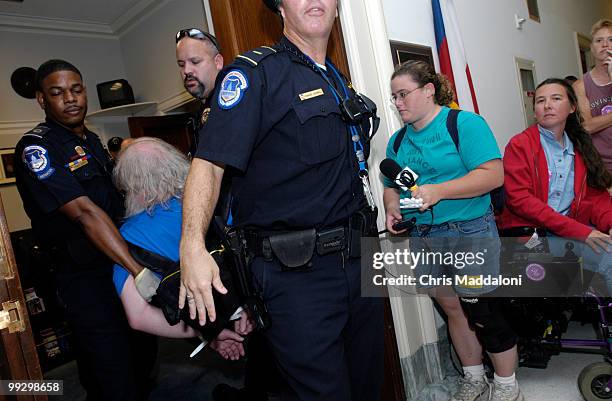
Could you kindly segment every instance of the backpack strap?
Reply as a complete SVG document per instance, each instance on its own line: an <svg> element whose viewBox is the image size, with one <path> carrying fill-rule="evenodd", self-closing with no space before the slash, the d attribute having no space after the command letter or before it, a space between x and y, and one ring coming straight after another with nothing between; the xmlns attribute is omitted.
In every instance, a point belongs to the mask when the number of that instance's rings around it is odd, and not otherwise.
<svg viewBox="0 0 612 401"><path fill-rule="evenodd" d="M458 116L461 110L457 109L450 109L447 117L446 124L447 129L456 148L459 152L459 145L458 120Z"/></svg>
<svg viewBox="0 0 612 401"><path fill-rule="evenodd" d="M459 149L458 119L458 115L462 111L458 109L450 109L446 121L446 126L449 133L458 152ZM397 135L394 141L393 148L394 152L397 154L407 130L405 125Z"/></svg>
<svg viewBox="0 0 612 401"><path fill-rule="evenodd" d="M149 269L164 276L173 272L180 268L180 263L167 258L156 253L143 248L130 242L126 241L130 253L136 262Z"/></svg>
<svg viewBox="0 0 612 401"><path fill-rule="evenodd" d="M448 114L446 123L448 131L455 145L458 152L459 152L459 146L458 123L457 125L458 116L461 110L455 109L451 109ZM495 214L499 214L504 210L505 204L505 193L504 186L496 188L489 192L490 198L491 196L491 201Z"/></svg>
<svg viewBox="0 0 612 401"><path fill-rule="evenodd" d="M394 142L393 147L394 153L397 154L407 130L407 128L408 127L404 126L397 135Z"/></svg>

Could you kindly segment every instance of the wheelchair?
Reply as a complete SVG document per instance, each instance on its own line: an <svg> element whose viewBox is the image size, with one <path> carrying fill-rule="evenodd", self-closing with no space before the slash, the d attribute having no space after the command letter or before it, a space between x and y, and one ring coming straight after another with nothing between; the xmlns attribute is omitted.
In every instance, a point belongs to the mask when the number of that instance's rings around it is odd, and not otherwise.
<svg viewBox="0 0 612 401"><path fill-rule="evenodd" d="M503 298L502 304L503 313L518 337L519 366L545 369L552 356L557 355L561 352L585 352L585 348L591 353L602 354L603 361L588 365L580 373L578 379L578 388L586 401L612 400L612 333L610 329L610 319L612 311L612 300L600 295L607 292L599 287L605 286L605 281L594 272L587 271L583 268L581 259L574 252L574 243L565 240L565 255L554 257L544 236L540 244L530 249L526 248L523 242L506 237L502 242L501 263L502 274L511 276L522 275L523 282L520 288L496 290L495 297ZM598 339L564 338L570 320L578 321L584 324L593 324L598 330ZM461 373L459 362L451 342L451 359L455 368ZM493 368L485 355L485 367L488 375L493 376Z"/></svg>

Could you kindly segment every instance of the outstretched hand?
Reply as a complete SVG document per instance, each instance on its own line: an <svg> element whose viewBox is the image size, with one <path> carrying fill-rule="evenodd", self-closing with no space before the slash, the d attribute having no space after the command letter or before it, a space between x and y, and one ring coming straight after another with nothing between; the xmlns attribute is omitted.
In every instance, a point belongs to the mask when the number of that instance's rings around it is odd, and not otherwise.
<svg viewBox="0 0 612 401"><path fill-rule="evenodd" d="M189 252L181 252L181 284L179 294L179 308L183 309L187 300L191 319L196 319L196 313L199 319L199 324L203 326L206 322L207 314L210 321L215 321L216 317L215 307L213 298L212 287L222 294L226 294L227 290L224 286L220 278L219 269L213 257L206 250L202 249L201 251Z"/></svg>

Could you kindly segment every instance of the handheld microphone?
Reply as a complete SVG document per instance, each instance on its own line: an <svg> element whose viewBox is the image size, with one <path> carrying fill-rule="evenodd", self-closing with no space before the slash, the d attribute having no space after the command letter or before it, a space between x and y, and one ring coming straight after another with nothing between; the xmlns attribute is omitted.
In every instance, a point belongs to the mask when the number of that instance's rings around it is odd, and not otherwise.
<svg viewBox="0 0 612 401"><path fill-rule="evenodd" d="M380 164L380 169L383 175L392 180L398 185L399 185L401 189L405 191L409 190L413 191L417 188L416 181L419 176L407 166L403 170L393 159L385 158Z"/></svg>

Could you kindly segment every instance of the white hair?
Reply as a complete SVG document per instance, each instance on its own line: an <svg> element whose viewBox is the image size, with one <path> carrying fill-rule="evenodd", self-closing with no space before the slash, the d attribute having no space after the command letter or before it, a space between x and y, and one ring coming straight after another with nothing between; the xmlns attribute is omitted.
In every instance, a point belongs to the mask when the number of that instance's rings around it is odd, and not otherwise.
<svg viewBox="0 0 612 401"><path fill-rule="evenodd" d="M125 193L125 203L126 213L125 217L129 217L145 211L150 214L157 205L168 208L168 203L173 197L182 198L186 178L189 168L189 163L186 157L174 147L160 139L148 137L143 137L137 139L120 152L117 164L113 171L113 178L116 186Z"/></svg>

